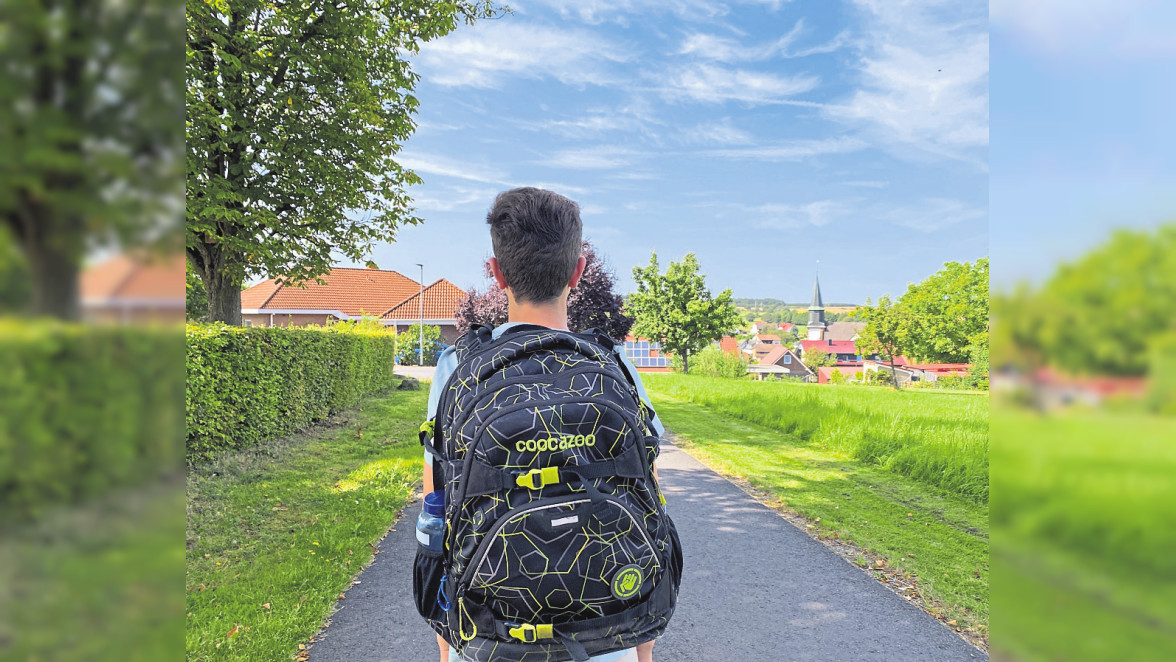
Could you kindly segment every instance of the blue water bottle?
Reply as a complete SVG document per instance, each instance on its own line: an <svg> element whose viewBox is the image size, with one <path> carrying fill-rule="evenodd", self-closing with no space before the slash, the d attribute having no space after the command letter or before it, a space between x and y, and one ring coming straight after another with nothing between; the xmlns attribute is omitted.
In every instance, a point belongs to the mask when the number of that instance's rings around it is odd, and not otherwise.
<svg viewBox="0 0 1176 662"><path fill-rule="evenodd" d="M445 490L438 490L426 495L422 512L418 517L416 535L418 541L423 548L438 553L442 551L445 529L443 517L444 512Z"/></svg>

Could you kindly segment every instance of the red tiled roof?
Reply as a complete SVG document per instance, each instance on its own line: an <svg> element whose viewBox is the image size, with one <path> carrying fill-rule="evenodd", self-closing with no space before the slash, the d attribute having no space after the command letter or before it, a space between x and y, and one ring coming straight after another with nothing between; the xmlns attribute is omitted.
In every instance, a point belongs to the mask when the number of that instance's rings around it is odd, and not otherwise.
<svg viewBox="0 0 1176 662"><path fill-rule="evenodd" d="M755 336L762 341L774 341L779 342L781 338L777 335L767 334L762 334Z"/></svg>
<svg viewBox="0 0 1176 662"><path fill-rule="evenodd" d="M831 354L858 354L854 341L808 340L803 340L800 344L805 352L811 351L815 349L819 349Z"/></svg>
<svg viewBox="0 0 1176 662"><path fill-rule="evenodd" d="M439 279L424 289L424 319L454 319L456 306L466 297L466 293L446 279ZM412 296L383 313L380 319L415 320L421 317L420 292Z"/></svg>
<svg viewBox="0 0 1176 662"><path fill-rule="evenodd" d="M762 361L762 357L772 353L774 350L782 348L781 346L772 344L761 343L753 346L753 352L756 357Z"/></svg>
<svg viewBox="0 0 1176 662"><path fill-rule="evenodd" d="M788 351L786 347L778 345L774 345L772 351L769 352L760 359L760 364L763 365L774 364L782 358Z"/></svg>
<svg viewBox="0 0 1176 662"><path fill-rule="evenodd" d="M163 257L121 254L83 271L78 281L82 301L141 300L185 300L186 257L181 252Z"/></svg>
<svg viewBox="0 0 1176 662"><path fill-rule="evenodd" d="M739 353L738 342L736 338L729 336L723 336L720 341L720 348L722 352L729 353Z"/></svg>
<svg viewBox="0 0 1176 662"><path fill-rule="evenodd" d="M311 280L302 287L282 284L271 278L242 292L242 308L283 309L336 310L354 316L363 313L377 314L390 309L419 292L419 284L395 271L360 268L348 268L336 267L322 277L326 284L319 284Z"/></svg>
<svg viewBox="0 0 1176 662"><path fill-rule="evenodd" d="M795 326L794 324L785 322L787 323L782 323L777 326L780 331L787 332L791 331Z"/></svg>

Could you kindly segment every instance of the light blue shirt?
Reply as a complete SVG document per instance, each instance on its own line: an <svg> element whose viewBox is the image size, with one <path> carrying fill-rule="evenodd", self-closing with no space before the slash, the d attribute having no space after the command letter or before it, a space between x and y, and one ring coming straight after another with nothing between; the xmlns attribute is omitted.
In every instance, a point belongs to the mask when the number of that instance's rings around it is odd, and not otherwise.
<svg viewBox="0 0 1176 662"><path fill-rule="evenodd" d="M449 347L439 356L430 389L427 418L431 420L435 418L440 399L445 383L457 366L457 358L453 347ZM626 355L623 345L616 345L614 351L625 366L632 377L639 395L652 414L651 427L661 436L664 432L664 427L652 406L636 368ZM621 651L591 657L588 662L615 662L634 650L628 649ZM507 330L522 323L518 322L509 322L493 329L492 338L496 339ZM460 659L451 648L450 655L450 662L460 662ZM426 452L426 461L431 461L431 456Z"/></svg>
<svg viewBox="0 0 1176 662"><path fill-rule="evenodd" d="M431 420L435 418L440 399L445 383L457 366L457 360L455 348L451 346L443 351L439 356L431 385L429 397L427 419ZM625 352L623 345L616 345L613 350L634 380L636 389L641 399L652 414L651 426L659 436L664 434L664 427L651 404L639 374ZM519 322L509 322L493 329L492 334L493 339L499 338L506 330L523 323Z"/></svg>

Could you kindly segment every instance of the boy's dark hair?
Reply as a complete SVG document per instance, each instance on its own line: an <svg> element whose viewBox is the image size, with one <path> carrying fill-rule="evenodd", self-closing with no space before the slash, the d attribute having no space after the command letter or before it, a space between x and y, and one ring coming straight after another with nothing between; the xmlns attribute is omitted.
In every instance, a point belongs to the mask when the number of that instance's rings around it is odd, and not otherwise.
<svg viewBox="0 0 1176 662"><path fill-rule="evenodd" d="M551 191L529 187L506 190L498 195L487 216L494 252L503 274L517 301L540 303L556 298L567 284L581 255L582 227L578 204Z"/></svg>

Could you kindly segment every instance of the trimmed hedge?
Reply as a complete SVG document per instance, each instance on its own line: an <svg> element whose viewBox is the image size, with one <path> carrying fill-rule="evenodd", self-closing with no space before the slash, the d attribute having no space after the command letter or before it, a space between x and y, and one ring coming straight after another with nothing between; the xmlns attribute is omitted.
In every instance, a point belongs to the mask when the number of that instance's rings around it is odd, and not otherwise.
<svg viewBox="0 0 1176 662"><path fill-rule="evenodd" d="M141 483L182 468L183 418L181 414L183 383L176 369L183 348L179 328L103 327L44 321L1 320L0 325L0 505L0 521L34 519L51 505L77 502L121 486Z"/></svg>
<svg viewBox="0 0 1176 662"><path fill-rule="evenodd" d="M390 388L395 382L393 374L395 354L395 335L373 324L340 323L324 327L239 328L218 324L187 325L186 331L187 345L187 461L192 462L207 458L222 450L241 448L303 429L326 416L355 406L363 396Z"/></svg>

